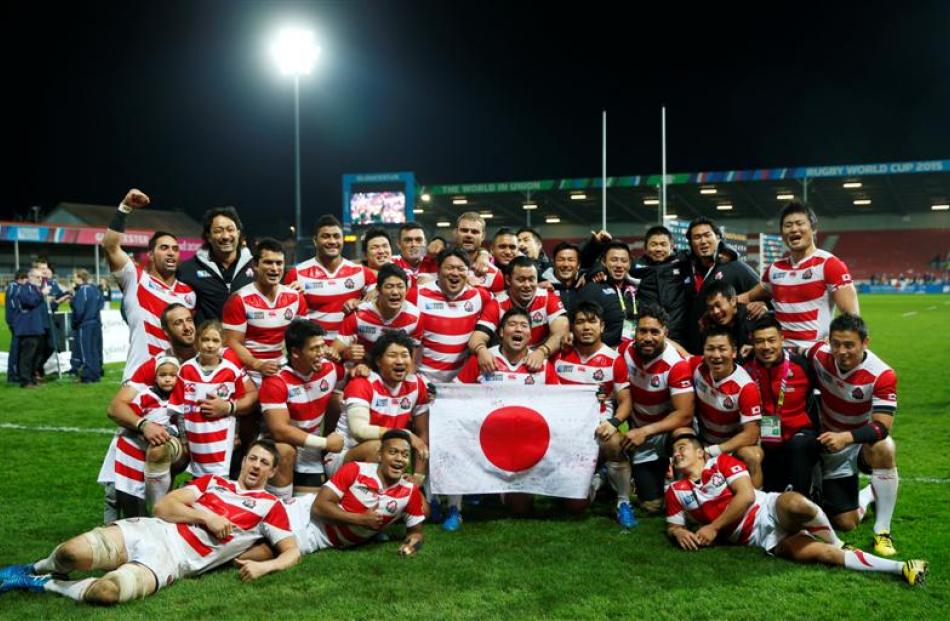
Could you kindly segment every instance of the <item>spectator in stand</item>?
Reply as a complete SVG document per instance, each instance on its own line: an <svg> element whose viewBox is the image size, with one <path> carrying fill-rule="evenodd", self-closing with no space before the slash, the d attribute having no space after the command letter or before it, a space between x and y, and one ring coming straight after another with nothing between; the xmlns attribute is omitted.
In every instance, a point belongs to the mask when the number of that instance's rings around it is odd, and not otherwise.
<svg viewBox="0 0 950 621"><path fill-rule="evenodd" d="M195 320L198 325L209 319L221 319L224 305L229 295L254 281L254 271L251 265L252 253L246 246L246 239L240 217L234 207L220 207L208 210L204 215L202 237L204 243L195 256L181 264L177 271L177 279L193 289L197 297L197 306Z"/></svg>
<svg viewBox="0 0 950 621"><path fill-rule="evenodd" d="M16 289L14 300L13 332L19 342L19 352L18 367L20 388L37 387L36 368L43 363L40 359L42 343L45 332L44 317L47 313L44 296L42 292L43 278L40 270L34 268L29 271L27 281Z"/></svg>
<svg viewBox="0 0 950 621"><path fill-rule="evenodd" d="M72 328L75 335L76 350L72 353L77 362L76 369L81 383L95 383L101 379L103 372L103 338L101 318L100 314L104 303L101 292L98 287L90 282L90 273L84 269L78 269L74 276L74 291L72 303Z"/></svg>
<svg viewBox="0 0 950 621"><path fill-rule="evenodd" d="M661 307L666 311L669 318L667 325L669 338L679 343L685 343L687 339L686 323L689 309L687 291L683 284L684 279L689 272L688 259L688 252L684 250L675 253L672 233L666 226L656 225L647 230L645 238L645 254L636 262L631 271L633 277L640 281L637 285L636 300L638 307L648 305Z"/></svg>

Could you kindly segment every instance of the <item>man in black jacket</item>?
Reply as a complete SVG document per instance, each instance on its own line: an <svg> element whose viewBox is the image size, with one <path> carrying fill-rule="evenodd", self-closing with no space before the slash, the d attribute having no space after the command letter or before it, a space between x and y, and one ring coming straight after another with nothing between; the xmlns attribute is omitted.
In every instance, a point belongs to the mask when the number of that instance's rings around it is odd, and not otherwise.
<svg viewBox="0 0 950 621"><path fill-rule="evenodd" d="M750 290L759 282L759 277L751 267L739 259L737 251L724 243L721 232L714 222L703 216L692 220L687 230L687 238L690 244L691 254L688 265L687 282L686 286L691 299L687 324L687 350L697 354L702 351L700 320L706 311L706 290L713 281L721 281L732 286L738 295Z"/></svg>
<svg viewBox="0 0 950 621"><path fill-rule="evenodd" d="M223 307L230 294L254 281L254 272L251 266L252 254L246 246L243 226L236 210L232 207L208 209L204 217L202 236L204 243L195 256L179 266L176 278L192 287L197 297L195 324L199 325L207 319L221 319Z"/></svg>
<svg viewBox="0 0 950 621"><path fill-rule="evenodd" d="M656 225L647 230L645 238L645 254L638 259L631 270L633 278L640 281L637 285L636 300L638 306L659 306L665 310L669 318L666 325L669 338L679 343L686 343L687 337L686 321L688 316L689 304L688 292L684 283L689 274L689 253L683 250L675 252L672 233L666 226Z"/></svg>
<svg viewBox="0 0 950 621"><path fill-rule="evenodd" d="M568 315L572 313L578 301L577 296L582 285L580 264L581 250L577 245L563 240L554 247L552 254L554 262L552 270L552 288L560 297L563 305Z"/></svg>
<svg viewBox="0 0 950 621"><path fill-rule="evenodd" d="M612 240L605 244L600 260L600 265L590 270L587 275L587 283L576 295L576 302L584 301L595 302L602 307L605 326L602 338L603 342L611 347L617 347L624 340L633 339L634 319L636 315L635 287L628 273L631 265L631 254L628 246L620 240ZM597 277L602 272L607 278Z"/></svg>

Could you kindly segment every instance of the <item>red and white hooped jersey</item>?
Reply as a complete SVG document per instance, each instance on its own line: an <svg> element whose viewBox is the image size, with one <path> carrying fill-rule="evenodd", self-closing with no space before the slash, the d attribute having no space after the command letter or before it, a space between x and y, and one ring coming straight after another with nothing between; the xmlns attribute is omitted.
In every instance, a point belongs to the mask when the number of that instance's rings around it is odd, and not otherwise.
<svg viewBox="0 0 950 621"><path fill-rule="evenodd" d="M477 286L484 289L493 295L501 294L505 289L505 282L504 275L500 268L489 262L485 274L479 276L470 270L478 282Z"/></svg>
<svg viewBox="0 0 950 621"><path fill-rule="evenodd" d="M185 523L172 524L180 539L190 574L201 573L233 560L262 538L273 546L288 537L293 537L288 516L284 506L277 497L263 490L245 490L238 483L219 476L208 474L189 481L183 488L192 492L195 500L191 507L196 510L212 513L226 518L233 525L231 534L223 539L218 539L203 527Z"/></svg>
<svg viewBox="0 0 950 621"><path fill-rule="evenodd" d="M526 308L530 318L531 332L530 347L539 346L548 337L550 324L559 317L567 315L559 295L552 290L538 288L533 298ZM501 317L515 304L506 290L488 302L477 324L493 333L497 332Z"/></svg>
<svg viewBox="0 0 950 621"><path fill-rule="evenodd" d="M369 408L370 414L369 424L390 429L407 429L412 418L428 411L428 393L425 382L421 376L411 373L395 388L390 388L376 372L371 372L369 377L357 377L350 380L344 390L344 404L346 409L352 405L361 405ZM347 450L358 444L358 440L350 433L346 415L342 415L339 420L336 431L344 436L344 449Z"/></svg>
<svg viewBox="0 0 950 621"><path fill-rule="evenodd" d="M629 387L628 370L620 354L609 346L602 344L601 348L585 359L576 348L566 353L559 353L553 363L560 384L600 385L602 391L608 398L601 402L601 415L608 418L613 415L614 407L613 397L619 392Z"/></svg>
<svg viewBox="0 0 950 621"><path fill-rule="evenodd" d="M761 420L761 400L757 385L743 368L737 364L733 373L719 381L713 380L702 356L694 356L689 359L696 396L696 412L699 422L703 441L709 444L718 444L736 435L743 424Z"/></svg>
<svg viewBox="0 0 950 621"><path fill-rule="evenodd" d="M561 383L555 370L555 366L550 360L546 359L540 371L533 373L529 372L525 364L526 357L516 363L512 363L500 352L500 346L495 346L488 349L494 358L496 366L496 372L489 374L483 374L479 371L477 356L471 356L467 361L455 379L457 383L472 384L488 384L543 385L556 385Z"/></svg>
<svg viewBox="0 0 950 621"><path fill-rule="evenodd" d="M666 417L673 409L671 398L676 395L694 391L691 365L688 360L684 359L670 343L666 341L663 353L650 360L644 360L637 352L634 342L630 341L624 349L623 357L628 371L633 403L632 417L637 427L642 427L659 421Z"/></svg>
<svg viewBox="0 0 950 621"><path fill-rule="evenodd" d="M115 446L110 448L107 458L113 457L114 483L117 490L139 498L145 498L145 476L144 469L148 442L139 434L124 427L117 429L113 442ZM140 418L145 418L153 423L167 427L172 423L167 410L167 399L161 397L150 387L135 396L129 404L130 409Z"/></svg>
<svg viewBox="0 0 950 621"><path fill-rule="evenodd" d="M467 344L485 305L489 301L490 297L486 290L480 287L465 286L456 297L449 299L440 289L436 281L418 287L416 291L416 300L412 300L419 310L423 324L422 351L420 359L419 370L432 381L448 382L459 372L468 353Z"/></svg>
<svg viewBox="0 0 950 621"><path fill-rule="evenodd" d="M401 517L409 528L422 523L425 517L421 490L414 484L404 478L386 488L378 474L379 463L351 462L343 465L324 486L340 498L340 507L346 512L356 514L371 512L384 516L383 523L378 530L356 525L315 521L335 548L344 548L364 542L386 528Z"/></svg>
<svg viewBox="0 0 950 621"><path fill-rule="evenodd" d="M312 258L289 269L285 277L285 283L298 282L302 288L309 311L308 318L323 327L327 333L327 341L334 340L344 318L343 307L347 300L361 298L376 281L376 274L367 267L343 258L336 270L332 273L315 258Z"/></svg>
<svg viewBox="0 0 950 621"><path fill-rule="evenodd" d="M368 349L384 332L402 330L413 339L418 347L421 343L423 334L423 323L418 308L406 299L399 311L391 320L383 319L375 302L362 302L355 311L344 318L338 337L341 342L351 345L357 342Z"/></svg>
<svg viewBox="0 0 950 621"><path fill-rule="evenodd" d="M722 454L717 457L708 459L704 466L700 481L692 481L688 477L673 482L666 492L666 521L671 524L685 525L687 515L700 525L710 524L722 514L734 496L729 484L740 478L750 476L744 463L728 454ZM734 543L744 544L748 542L753 533L756 516L761 509L758 493L755 501L739 520L720 529L720 533L727 534L728 540Z"/></svg>
<svg viewBox="0 0 950 621"><path fill-rule="evenodd" d="M393 256L390 262L404 270L408 278L408 288L411 289L418 286L418 278L420 274L437 274L438 267L434 259L426 255L420 261L416 267L411 266L402 256Z"/></svg>
<svg viewBox="0 0 950 621"><path fill-rule="evenodd" d="M196 295L190 286L176 280L172 286L153 276L130 260L113 274L123 294L122 305L129 328L130 346L126 364L123 374L123 381L128 379L136 368L146 361L149 356L155 356L171 346L161 325L160 317L165 308L172 303L180 303L193 312L196 305Z"/></svg>
<svg viewBox="0 0 950 621"><path fill-rule="evenodd" d="M817 376L820 393L820 417L823 430L838 432L851 431L868 423L874 411L895 413L897 408L897 378L894 370L868 349L864 361L846 374L840 371L827 343L818 343L807 354Z"/></svg>
<svg viewBox="0 0 950 621"><path fill-rule="evenodd" d="M184 363L179 370L178 379L167 404L169 411L183 416L190 456L189 472L196 476L207 474L226 475L229 471L231 455L234 443L235 418L231 416L208 418L200 412L200 402L209 395L228 400L237 400L245 395L244 382L247 376L243 368L234 362L234 354L229 350L225 350L217 367L209 371L203 371L196 357Z"/></svg>
<svg viewBox="0 0 950 621"><path fill-rule="evenodd" d="M827 337L834 310L832 294L841 287L853 284L852 278L845 263L829 252L819 249L795 265L788 256L769 264L762 277L762 285L771 295L776 318L782 325L782 330L786 345L807 348Z"/></svg>
<svg viewBox="0 0 950 621"><path fill-rule="evenodd" d="M307 317L308 308L303 295L285 285L279 285L273 302L259 291L255 283L250 283L229 296L223 308L222 323L224 329L242 333L245 337L244 345L255 358L262 360L279 359L283 357L284 339L285 330L295 317Z"/></svg>
<svg viewBox="0 0 950 621"><path fill-rule="evenodd" d="M275 409L287 409L291 424L309 434L321 435L324 415L334 391L340 388L344 380L344 369L339 363L324 361L320 369L307 376L302 375L288 365L281 368L277 375L264 377L259 394L259 401L262 412ZM323 472L322 451L298 446L295 471L304 473Z"/></svg>

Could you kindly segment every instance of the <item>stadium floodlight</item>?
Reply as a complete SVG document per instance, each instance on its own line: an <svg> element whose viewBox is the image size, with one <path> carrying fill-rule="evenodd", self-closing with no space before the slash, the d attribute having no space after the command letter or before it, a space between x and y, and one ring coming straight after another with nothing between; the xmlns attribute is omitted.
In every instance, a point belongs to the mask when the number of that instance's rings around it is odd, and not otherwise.
<svg viewBox="0 0 950 621"><path fill-rule="evenodd" d="M414 214L422 214L424 213L424 209L422 208L414 208L413 211Z"/></svg>
<svg viewBox="0 0 950 621"><path fill-rule="evenodd" d="M660 202L658 198L648 198L643 200L643 204L646 206L654 206L659 205Z"/></svg>
<svg viewBox="0 0 950 621"><path fill-rule="evenodd" d="M545 222L549 224L553 224L560 223L561 220L560 220L559 216L554 215L556 216L547 216L545 220Z"/></svg>
<svg viewBox="0 0 950 621"><path fill-rule="evenodd" d="M420 197L423 202L427 202L427 203L431 201L431 195L427 193L423 193Z"/></svg>
<svg viewBox="0 0 950 621"><path fill-rule="evenodd" d="M795 199L794 194L787 193L777 194L776 199L782 201L787 200L791 200Z"/></svg>
<svg viewBox="0 0 950 621"><path fill-rule="evenodd" d="M664 215L664 219L667 220L673 220L677 219L677 215L672 213L668 213Z"/></svg>
<svg viewBox="0 0 950 621"><path fill-rule="evenodd" d="M859 181L849 181L842 183L842 187L846 189L854 189L861 188L863 184Z"/></svg>
<svg viewBox="0 0 950 621"><path fill-rule="evenodd" d="M934 211L946 211L950 210L950 204L933 204L930 208Z"/></svg>
<svg viewBox="0 0 950 621"><path fill-rule="evenodd" d="M451 224L450 222L446 220L440 220L436 222L436 226L440 228L446 228L452 225Z"/></svg>
<svg viewBox="0 0 950 621"><path fill-rule="evenodd" d="M300 231L302 231L301 216L300 132L299 107L299 83L301 75L311 74L322 49L316 45L314 33L309 30L297 27L287 27L278 32L270 49L281 74L293 76L294 81L295 139L295 240L299 240Z"/></svg>
<svg viewBox="0 0 950 621"><path fill-rule="evenodd" d="M700 194L705 195L713 195L717 193L717 188L713 187L702 187L704 188L700 188Z"/></svg>
<svg viewBox="0 0 950 621"><path fill-rule="evenodd" d="M489 211L483 211L479 213L483 219L493 219L493 213Z"/></svg>
<svg viewBox="0 0 950 621"><path fill-rule="evenodd" d="M730 203L725 203L721 204L718 204L715 208L719 211L729 211L733 209L733 205Z"/></svg>
<svg viewBox="0 0 950 621"><path fill-rule="evenodd" d="M539 206L535 203L531 202L527 202L523 204L522 208L525 210L536 210Z"/></svg>
<svg viewBox="0 0 950 621"><path fill-rule="evenodd" d="M585 193L581 192L575 192L570 195L570 199L573 200L586 200L587 196Z"/></svg>
<svg viewBox="0 0 950 621"><path fill-rule="evenodd" d="M453 198L452 203L454 205L466 205L468 204L468 200L464 197L455 197L457 198Z"/></svg>
<svg viewBox="0 0 950 621"><path fill-rule="evenodd" d="M872 201L869 199L855 199L853 202L854 205L859 206L865 206L870 205Z"/></svg>

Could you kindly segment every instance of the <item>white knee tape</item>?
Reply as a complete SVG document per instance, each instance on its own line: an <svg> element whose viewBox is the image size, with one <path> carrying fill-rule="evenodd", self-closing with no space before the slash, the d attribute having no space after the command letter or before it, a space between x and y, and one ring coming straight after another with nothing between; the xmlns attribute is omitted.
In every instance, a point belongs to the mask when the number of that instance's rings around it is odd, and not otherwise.
<svg viewBox="0 0 950 621"><path fill-rule="evenodd" d="M157 456L146 460L145 467L145 473L148 474L158 475L163 474L169 470L171 465L182 455L182 445L178 438L172 436L158 451L150 452L150 455L155 455L157 452Z"/></svg>
<svg viewBox="0 0 950 621"><path fill-rule="evenodd" d="M109 538L106 533L106 528L99 527L83 534L83 537L90 546L92 553L92 565L91 569L109 569L117 567L121 561L122 548Z"/></svg>
<svg viewBox="0 0 950 621"><path fill-rule="evenodd" d="M117 585L119 592L119 602L123 603L135 599L142 599L151 593L155 580L150 570L136 563L128 563L104 575L102 579L110 581Z"/></svg>

